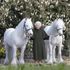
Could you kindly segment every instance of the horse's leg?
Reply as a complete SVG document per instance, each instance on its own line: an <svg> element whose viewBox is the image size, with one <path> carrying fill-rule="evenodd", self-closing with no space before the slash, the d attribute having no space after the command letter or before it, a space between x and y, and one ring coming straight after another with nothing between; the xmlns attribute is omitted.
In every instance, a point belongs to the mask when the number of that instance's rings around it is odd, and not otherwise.
<svg viewBox="0 0 70 70"><path fill-rule="evenodd" d="M12 48L12 59L11 64L14 64L12 65L17 64L17 60L16 55L17 48L18 47L14 46Z"/></svg>
<svg viewBox="0 0 70 70"><path fill-rule="evenodd" d="M50 50L48 45L47 48L47 62L49 60Z"/></svg>
<svg viewBox="0 0 70 70"><path fill-rule="evenodd" d="M62 45L59 45L58 48L58 57L59 63L62 63L63 61L61 50L62 50Z"/></svg>
<svg viewBox="0 0 70 70"><path fill-rule="evenodd" d="M55 52L56 46L54 45L53 44L52 53L53 62L56 63Z"/></svg>
<svg viewBox="0 0 70 70"><path fill-rule="evenodd" d="M6 56L4 62L4 64L8 64L9 63L9 59L8 54L9 54L8 50L9 50L7 45L5 45L5 48L6 52L5 50Z"/></svg>
<svg viewBox="0 0 70 70"><path fill-rule="evenodd" d="M25 45L21 47L21 52L19 60L19 64L24 64L24 53L26 46L27 45Z"/></svg>
<svg viewBox="0 0 70 70"><path fill-rule="evenodd" d="M50 64L52 64L53 63L52 58L52 45L53 44L49 43L49 59L47 63Z"/></svg>
<svg viewBox="0 0 70 70"><path fill-rule="evenodd" d="M49 41L48 39L46 45L47 49L46 47L47 51L47 62L49 59L49 54L50 50L49 45Z"/></svg>
<svg viewBox="0 0 70 70"><path fill-rule="evenodd" d="M49 40L45 40L45 42L44 40L45 44L46 54L46 58L45 62L47 62L49 59Z"/></svg>

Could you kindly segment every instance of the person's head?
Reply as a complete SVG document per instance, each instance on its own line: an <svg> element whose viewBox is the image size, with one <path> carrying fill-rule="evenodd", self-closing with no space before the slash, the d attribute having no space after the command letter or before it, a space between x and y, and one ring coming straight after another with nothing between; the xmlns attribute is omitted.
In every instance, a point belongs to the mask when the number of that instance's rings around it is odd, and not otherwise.
<svg viewBox="0 0 70 70"><path fill-rule="evenodd" d="M42 25L43 24L39 21L37 21L37 23L36 21L34 25L36 29L40 29Z"/></svg>

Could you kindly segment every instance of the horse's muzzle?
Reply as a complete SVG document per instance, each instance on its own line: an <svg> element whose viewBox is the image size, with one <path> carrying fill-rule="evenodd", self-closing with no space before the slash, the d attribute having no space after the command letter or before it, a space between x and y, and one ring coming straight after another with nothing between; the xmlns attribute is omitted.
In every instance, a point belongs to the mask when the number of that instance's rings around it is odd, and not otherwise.
<svg viewBox="0 0 70 70"><path fill-rule="evenodd" d="M33 32L29 32L28 34L30 37L33 36Z"/></svg>

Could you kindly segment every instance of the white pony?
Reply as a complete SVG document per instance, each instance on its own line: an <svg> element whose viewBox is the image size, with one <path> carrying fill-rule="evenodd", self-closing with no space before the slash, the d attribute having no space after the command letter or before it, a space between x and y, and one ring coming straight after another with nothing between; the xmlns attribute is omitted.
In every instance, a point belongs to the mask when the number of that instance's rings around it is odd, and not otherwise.
<svg viewBox="0 0 70 70"><path fill-rule="evenodd" d="M47 62L50 64L54 63L55 61L56 63L55 53L55 49L57 45L58 47L58 58L59 62L63 62L63 60L61 52L63 45L62 43L63 39L62 40L63 36L63 31L65 28L65 24L62 19L56 19L50 26L46 26L44 30L47 34L48 36L49 34L49 42L47 41L45 41L49 43L50 44L46 44L47 46Z"/></svg>
<svg viewBox="0 0 70 70"><path fill-rule="evenodd" d="M21 64L24 64L24 53L26 46L27 43L30 38L33 34L32 28L33 28L32 22L30 18L25 18L18 24L19 25L15 27L17 28L10 28L5 31L4 36L4 44L6 51L6 57L4 63L5 64L11 63L12 64L17 64L17 60L16 55L17 48L20 48L21 50L21 52L20 57L18 62ZM9 55L9 53L10 53L10 54Z"/></svg>

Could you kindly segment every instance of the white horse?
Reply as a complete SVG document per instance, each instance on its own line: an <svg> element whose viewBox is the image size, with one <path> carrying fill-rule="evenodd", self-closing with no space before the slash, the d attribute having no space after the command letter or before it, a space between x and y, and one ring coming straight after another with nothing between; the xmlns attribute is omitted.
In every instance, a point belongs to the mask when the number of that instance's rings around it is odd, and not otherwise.
<svg viewBox="0 0 70 70"><path fill-rule="evenodd" d="M65 24L62 19L56 19L50 26L46 26L44 30L47 34L48 36L49 34L49 42L47 41L45 41L49 43L50 44L46 44L47 46L47 62L50 64L54 63L55 61L56 63L55 53L55 49L57 45L58 47L58 58L59 62L63 62L63 60L61 52L63 45L62 43L63 39L63 31L65 28Z"/></svg>
<svg viewBox="0 0 70 70"><path fill-rule="evenodd" d="M21 52L20 57L18 62L21 64L24 64L24 53L26 46L27 43L30 38L33 34L32 27L33 29L33 25L32 22L30 18L25 18L18 24L19 25L15 27L17 28L10 28L5 31L4 36L4 44L6 51L6 57L4 63L5 64L11 63L12 64L17 64L17 60L16 55L17 48L20 48L21 50ZM10 54L9 55L9 53L10 53Z"/></svg>

